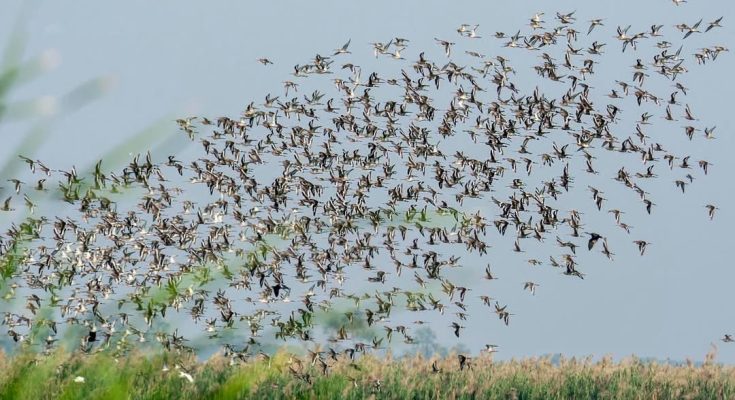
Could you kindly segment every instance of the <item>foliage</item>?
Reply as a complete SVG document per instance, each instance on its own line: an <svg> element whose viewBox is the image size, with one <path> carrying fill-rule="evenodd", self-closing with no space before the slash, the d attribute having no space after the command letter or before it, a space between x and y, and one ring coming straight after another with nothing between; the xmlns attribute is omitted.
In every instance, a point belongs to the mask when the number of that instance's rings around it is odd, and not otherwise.
<svg viewBox="0 0 735 400"><path fill-rule="evenodd" d="M329 359L326 376L317 359L299 358L282 350L271 356L262 355L244 362L235 362L236 356L219 354L201 363L191 356L163 353L151 356L132 354L125 358L115 358L108 353L84 354L59 351L46 356L28 353L10 357L0 354L0 399L112 399L123 398L146 399L192 398L203 399L267 398L271 399L336 398L350 399L375 398L407 399L412 398L490 398L537 399L600 398L732 398L735 394L735 367L716 364L712 353L702 365L685 364L677 365L646 362L633 358L616 363L607 357L595 362L590 359L562 359L555 364L548 357L505 362L493 362L491 356L483 355L470 360L469 366L460 371L456 353L442 358L426 358L421 355L399 359L364 356L352 361L347 355L339 355L336 360Z"/></svg>

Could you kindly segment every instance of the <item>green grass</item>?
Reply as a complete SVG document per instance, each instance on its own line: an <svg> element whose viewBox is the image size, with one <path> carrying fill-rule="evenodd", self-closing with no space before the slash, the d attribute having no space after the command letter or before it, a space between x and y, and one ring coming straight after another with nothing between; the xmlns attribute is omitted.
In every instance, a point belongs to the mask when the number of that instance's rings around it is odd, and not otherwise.
<svg viewBox="0 0 735 400"><path fill-rule="evenodd" d="M235 399L248 398L293 399L335 398L348 399L379 398L402 399L467 399L471 398L508 399L660 399L675 398L702 399L733 398L735 394L735 367L723 366L712 362L712 356L702 365L687 364L679 366L643 362L634 358L615 363L606 357L599 361L563 359L556 365L546 358L494 363L488 355L474 358L470 369L459 370L456 354L443 359L426 359L419 356L398 359L364 356L353 362L341 355L337 361L328 359L329 369L327 376L323 374L318 362L313 367L310 361L281 351L268 359L260 355L247 362L233 365L222 355L215 356L204 362L198 362L193 358L170 353L148 356L138 353L122 358L115 358L105 352L89 355L59 351L47 356L26 353L11 357L0 354L0 399ZM182 376L178 365L183 365L193 378L193 383ZM431 366L434 360L441 372L433 372ZM83 377L85 382L75 382L76 377Z"/></svg>

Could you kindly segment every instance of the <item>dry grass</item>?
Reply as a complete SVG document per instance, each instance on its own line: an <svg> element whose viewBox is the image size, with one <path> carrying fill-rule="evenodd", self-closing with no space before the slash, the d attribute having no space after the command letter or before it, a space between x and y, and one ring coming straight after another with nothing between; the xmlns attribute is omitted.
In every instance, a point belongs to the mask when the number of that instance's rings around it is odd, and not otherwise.
<svg viewBox="0 0 735 400"><path fill-rule="evenodd" d="M48 356L25 354L9 357L0 354L0 399L169 399L173 398L208 399L267 398L271 399L318 398L360 399L365 398L422 399L498 398L503 399L573 399L597 398L624 399L711 399L735 397L735 368L714 363L712 355L701 366L648 363L632 358L616 363L607 358L594 362L589 359L563 359L555 366L546 358L494 363L489 355L470 359L470 367L460 372L456 354L443 359L417 357L396 359L362 356L355 362L342 355L337 360L327 359L328 371L325 376L318 364L282 351L269 358L258 356L245 363L231 364L230 359L220 355L199 363L192 357L163 354L152 356L133 354L123 359L116 359L108 354L83 355L58 352ZM193 383L183 376L184 369L191 375ZM434 372L431 364L435 362L440 372ZM84 377L84 383L75 382L76 377Z"/></svg>

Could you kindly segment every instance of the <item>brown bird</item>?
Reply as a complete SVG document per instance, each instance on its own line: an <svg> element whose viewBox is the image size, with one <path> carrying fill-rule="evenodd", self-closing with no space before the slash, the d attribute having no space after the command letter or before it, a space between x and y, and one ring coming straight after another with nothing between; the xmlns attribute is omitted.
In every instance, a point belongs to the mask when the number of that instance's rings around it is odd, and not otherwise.
<svg viewBox="0 0 735 400"><path fill-rule="evenodd" d="M12 199L12 196L11 196L4 200L2 207L0 207L0 211L13 211L14 209L10 207L10 203Z"/></svg>
<svg viewBox="0 0 735 400"><path fill-rule="evenodd" d="M541 285L529 281L524 283L524 290L528 290L533 294L531 295L535 295L536 288Z"/></svg>
<svg viewBox="0 0 735 400"><path fill-rule="evenodd" d="M599 239L603 238L601 235L593 232L589 233L588 231L588 233L590 236L590 238L588 242L588 250L590 250L591 251L594 246Z"/></svg>
<svg viewBox="0 0 735 400"><path fill-rule="evenodd" d="M640 253L642 256L644 253L646 248L650 243L643 240L637 240L633 242L637 245L637 246Z"/></svg>
<svg viewBox="0 0 735 400"><path fill-rule="evenodd" d="M711 221L713 219L715 212L715 210L718 210L719 208L711 204L708 204L704 206L707 208L709 217Z"/></svg>

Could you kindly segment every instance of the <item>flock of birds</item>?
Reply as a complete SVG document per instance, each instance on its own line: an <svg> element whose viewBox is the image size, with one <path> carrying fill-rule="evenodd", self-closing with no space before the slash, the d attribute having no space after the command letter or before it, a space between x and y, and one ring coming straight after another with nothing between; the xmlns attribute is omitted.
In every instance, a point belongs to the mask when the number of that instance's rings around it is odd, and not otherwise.
<svg viewBox="0 0 735 400"><path fill-rule="evenodd" d="M22 300L25 305L4 313L2 324L14 342L52 349L65 328L78 327L81 351L126 350L137 342L156 341L171 350L191 350L187 336L160 326L174 315L188 317L235 362L255 356L265 334L274 338L318 343L310 352L312 365L319 364L327 374L331 361L388 346L390 342L416 343L414 328L427 323L427 314L436 313L460 339L473 302L507 326L514 314L477 283L459 284L461 273L499 279L487 261L491 247L504 246L519 254L550 243L552 254L527 260L534 268L551 267L574 279L585 278L577 258L581 248L613 259L613 244L568 199L590 191L590 208L631 237L626 245L643 255L651 244L637 236L604 187L611 181L629 195L618 200L653 214L656 204L645 183L666 173L683 193L712 166L711 162L666 150L674 132L691 141L714 139L715 128L702 124L686 100L689 90L682 80L691 66L714 62L727 48L718 44L687 54L681 46L693 35L710 35L723 19L675 25L682 35L666 42L662 24L637 32L618 26L612 43L589 39L608 28L605 19L593 19L578 32L575 13L534 14L524 32L491 34L504 50L535 61L536 65L514 65L510 58L469 49L460 54L467 63L454 62L452 57L482 37L479 25L463 24L454 39L437 39L436 59L421 51L413 62L406 60L411 41L402 37L372 44L373 56L401 71L389 77L346 61L354 48L349 41L330 53L297 65L279 95L268 94L263 102L250 102L240 117L178 119L179 128L202 146L197 158L188 162L171 155L157 164L151 155L135 157L120 173L105 173L100 163L90 177L80 176L75 169L57 172L38 160L23 158L35 178L11 179L0 211L31 212L20 225L13 224L0 238L5 301ZM68 216L39 216L33 193L50 190L54 178L63 198L75 206ZM608 73L596 80L608 51L631 56L630 68L612 83ZM319 313L339 309L335 304L351 304L333 331L326 332L327 350L319 340ZM359 322L376 333L366 341L351 329ZM522 288L534 295L540 284L528 280ZM472 365L470 356L459 355L460 370ZM706 214L712 219L718 207L707 203ZM262 57L258 61L268 67L274 62ZM498 346L487 344L486 352L496 352ZM135 194L135 200L114 193Z"/></svg>

